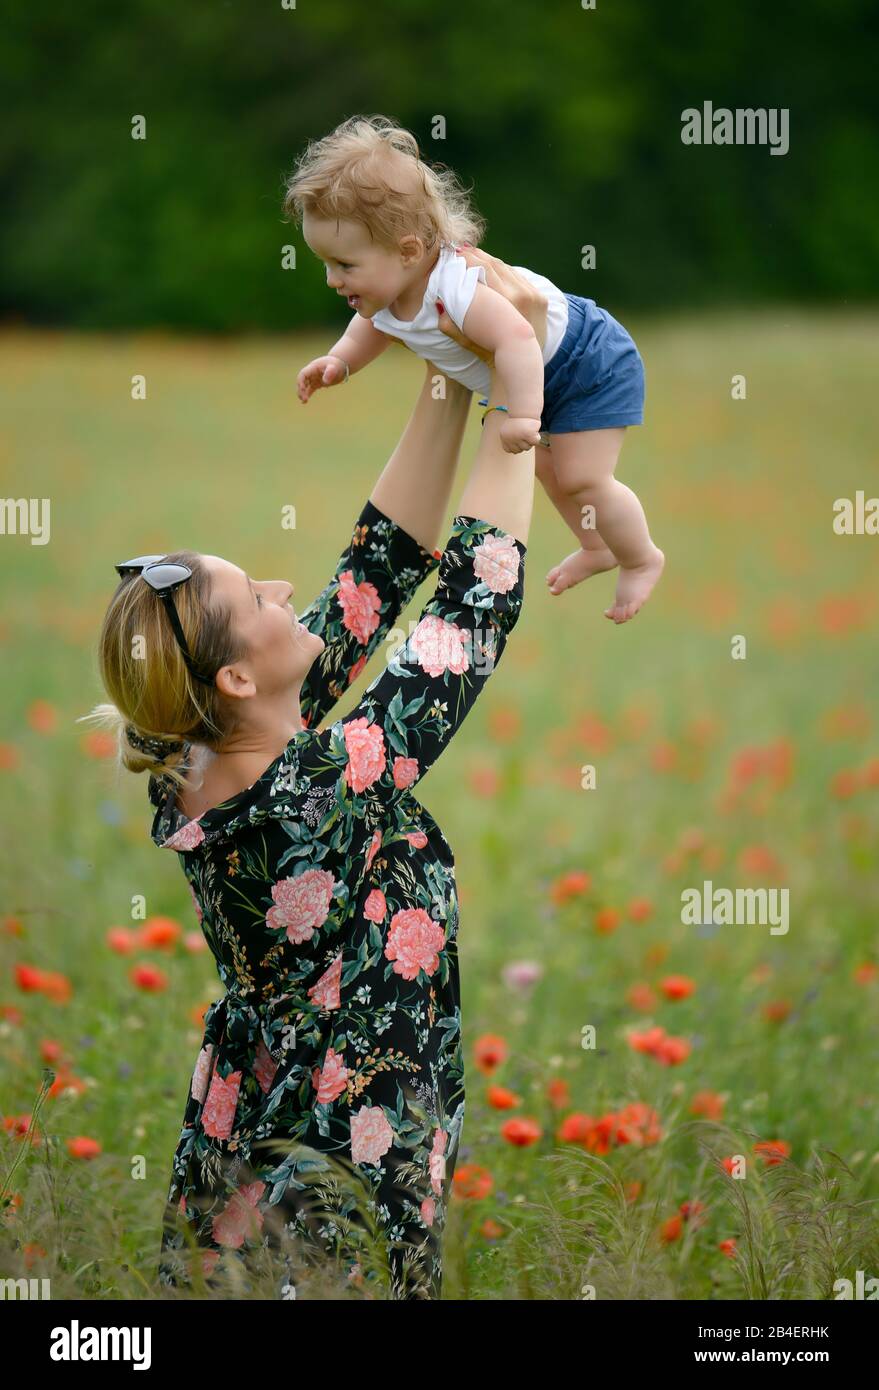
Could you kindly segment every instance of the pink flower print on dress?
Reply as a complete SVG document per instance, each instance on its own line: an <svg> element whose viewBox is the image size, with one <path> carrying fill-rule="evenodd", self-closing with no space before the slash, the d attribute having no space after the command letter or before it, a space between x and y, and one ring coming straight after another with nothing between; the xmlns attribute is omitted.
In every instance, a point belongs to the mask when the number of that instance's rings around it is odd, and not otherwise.
<svg viewBox="0 0 879 1390"><path fill-rule="evenodd" d="M434 1221L436 1203L433 1197L426 1197L421 1204L420 1211L422 1219L427 1226L432 1226Z"/></svg>
<svg viewBox="0 0 879 1390"><path fill-rule="evenodd" d="M349 760L344 771L346 780L354 792L361 792L374 783L382 774L386 765L386 757L383 732L377 723L369 723L365 716L343 724L344 737Z"/></svg>
<svg viewBox="0 0 879 1390"><path fill-rule="evenodd" d="M366 855L366 871L370 869L373 861L382 843L382 834L380 830L376 829L373 834L372 840Z"/></svg>
<svg viewBox="0 0 879 1390"><path fill-rule="evenodd" d="M399 789L403 789L413 784L418 779L418 763L416 759L397 756L394 761L393 768L393 778L395 786Z"/></svg>
<svg viewBox="0 0 879 1390"><path fill-rule="evenodd" d="M276 1073L278 1068L278 1064L266 1047L261 1037L258 1042L254 1057L253 1072L263 1092L267 1094L271 1088Z"/></svg>
<svg viewBox="0 0 879 1390"><path fill-rule="evenodd" d="M493 592L505 594L515 586L520 570L521 558L513 536L508 534L501 537L488 535L472 552L473 569L476 576L486 584Z"/></svg>
<svg viewBox="0 0 879 1390"><path fill-rule="evenodd" d="M422 849L428 844L428 836L422 831L419 830L414 832L406 832L405 837L414 848Z"/></svg>
<svg viewBox="0 0 879 1390"><path fill-rule="evenodd" d="M384 953L387 959L394 961L393 971L409 981L415 979L421 969L428 975L432 975L439 966L438 953L444 945L444 930L442 925L431 918L423 908L409 908L396 912L391 921Z"/></svg>
<svg viewBox="0 0 879 1390"><path fill-rule="evenodd" d="M443 1186L446 1170L445 1148L448 1137L448 1133L440 1128L435 1133L431 1153L429 1159L429 1167L431 1179L431 1185L434 1191L438 1196L442 1195Z"/></svg>
<svg viewBox="0 0 879 1390"><path fill-rule="evenodd" d="M359 584L355 583L353 571L349 569L339 575L338 601L343 611L343 625L362 645L366 645L369 637L379 625L379 613L381 606L380 596L375 586L368 581L363 581Z"/></svg>
<svg viewBox="0 0 879 1390"><path fill-rule="evenodd" d="M273 885L271 893L276 906L270 909L266 915L267 926L277 930L285 929L288 940L294 945L310 939L315 929L326 921L333 894L334 878L332 874L323 870L311 869L294 878L287 878Z"/></svg>
<svg viewBox="0 0 879 1390"><path fill-rule="evenodd" d="M322 1009L335 1009L340 1007L340 983L342 967L342 953L340 952L331 965L321 976L315 984L309 988L307 992L310 999Z"/></svg>
<svg viewBox="0 0 879 1390"><path fill-rule="evenodd" d="M385 896L382 890L375 888L369 894L363 907L363 915L372 922L379 923L383 921L387 913L387 904Z"/></svg>
<svg viewBox="0 0 879 1390"><path fill-rule="evenodd" d="M352 1161L357 1164L364 1163L378 1163L381 1158L391 1147L395 1136L382 1108L378 1106L370 1107L364 1106L351 1116L351 1141Z"/></svg>
<svg viewBox="0 0 879 1390"><path fill-rule="evenodd" d="M346 1090L349 1073L342 1058L331 1046L327 1051L322 1068L315 1068L312 1077L313 1084L317 1092L317 1100L319 1104L330 1104Z"/></svg>
<svg viewBox="0 0 879 1390"><path fill-rule="evenodd" d="M209 1043L200 1050L193 1073L191 1085L191 1095L199 1103L203 1102L207 1093L207 1088L214 1048L213 1043Z"/></svg>
<svg viewBox="0 0 879 1390"><path fill-rule="evenodd" d="M191 895L195 911L199 925L201 925L203 920L203 910L193 887L192 883L187 880L188 887Z"/></svg>
<svg viewBox="0 0 879 1390"><path fill-rule="evenodd" d="M163 843L162 847L180 851L191 850L204 840L204 833L197 817L183 826Z"/></svg>
<svg viewBox="0 0 879 1390"><path fill-rule="evenodd" d="M215 1069L212 1077L209 1090L203 1107L201 1119L203 1131L208 1136L226 1141L232 1133L242 1075L241 1071L232 1072L224 1080Z"/></svg>
<svg viewBox="0 0 879 1390"><path fill-rule="evenodd" d="M412 653L423 670L432 677L438 677L448 670L458 676L469 670L470 664L467 649L470 634L455 624L434 615L428 615L422 618L412 633L409 642Z"/></svg>
<svg viewBox="0 0 879 1390"><path fill-rule="evenodd" d="M257 1203L267 1187L264 1182L258 1180L240 1188L232 1195L223 1211L212 1219L212 1232L215 1243L234 1248L240 1248L246 1239L256 1239L263 1228L263 1213L257 1209Z"/></svg>

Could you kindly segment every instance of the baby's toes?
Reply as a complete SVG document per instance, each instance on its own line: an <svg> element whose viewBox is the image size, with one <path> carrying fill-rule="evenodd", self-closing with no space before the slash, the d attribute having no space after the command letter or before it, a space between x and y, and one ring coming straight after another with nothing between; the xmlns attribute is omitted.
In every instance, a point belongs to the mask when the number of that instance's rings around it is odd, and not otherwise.
<svg viewBox="0 0 879 1390"><path fill-rule="evenodd" d="M563 578L562 567L556 564L549 572L546 577L546 582L552 593L559 593L563 585Z"/></svg>

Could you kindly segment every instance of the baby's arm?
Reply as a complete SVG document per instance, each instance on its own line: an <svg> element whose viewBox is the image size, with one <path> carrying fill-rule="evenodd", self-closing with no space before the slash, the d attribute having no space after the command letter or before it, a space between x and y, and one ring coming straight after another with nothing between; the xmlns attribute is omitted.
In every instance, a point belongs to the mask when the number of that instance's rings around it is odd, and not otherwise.
<svg viewBox="0 0 879 1390"><path fill-rule="evenodd" d="M356 314L343 335L330 350L328 355L339 357L347 363L351 374L356 372L379 356L388 346L391 340L389 336L376 329L369 318Z"/></svg>
<svg viewBox="0 0 879 1390"><path fill-rule="evenodd" d="M342 383L348 379L348 375L356 372L379 356L391 342L390 336L375 328L370 320L357 314L344 332L327 354L311 361L300 372L298 378L298 395L305 404L313 392L318 389Z"/></svg>
<svg viewBox="0 0 879 1390"><path fill-rule="evenodd" d="M505 297L483 283L478 283L472 300L460 329L474 342L493 352L496 372L505 389L508 417L501 424L501 439L506 452L521 452L539 443L539 427L543 406L543 355L532 326Z"/></svg>

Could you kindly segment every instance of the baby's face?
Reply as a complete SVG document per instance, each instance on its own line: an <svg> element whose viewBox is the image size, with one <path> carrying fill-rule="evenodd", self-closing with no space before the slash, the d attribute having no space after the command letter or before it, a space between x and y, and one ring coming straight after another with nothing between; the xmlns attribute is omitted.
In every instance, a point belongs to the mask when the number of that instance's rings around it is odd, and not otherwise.
<svg viewBox="0 0 879 1390"><path fill-rule="evenodd" d="M305 212L302 227L305 241L314 254L327 265L327 285L348 299L349 306L365 317L371 318L379 309L385 308L399 297L412 281L412 262L401 253L396 253L373 242L364 226L356 221L320 219Z"/></svg>

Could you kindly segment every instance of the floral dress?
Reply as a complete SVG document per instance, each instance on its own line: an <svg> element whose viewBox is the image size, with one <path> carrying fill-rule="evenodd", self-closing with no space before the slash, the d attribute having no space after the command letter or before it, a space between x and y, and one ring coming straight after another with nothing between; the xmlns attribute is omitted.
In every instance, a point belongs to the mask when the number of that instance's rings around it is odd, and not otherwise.
<svg viewBox="0 0 879 1390"><path fill-rule="evenodd" d="M170 778L150 778L154 843L177 852L225 991L206 1011L164 1213L158 1279L167 1286L190 1285L188 1259L197 1257L208 1280L218 1260L239 1259L264 1246L282 1251L289 1271L289 1244L343 1261L334 1267L361 1285L357 1231L379 1233L391 1298L439 1298L442 1274L441 1237L462 1128L465 1104L457 948L458 910L453 857L445 836L411 790L449 744L495 667L523 602L525 546L508 532L471 516L455 516L446 549L431 554L368 500L331 580L300 619L326 642L302 686L302 729L253 785L189 821L180 813ZM318 725L384 640L423 578L439 567L435 594L351 713L324 728ZM278 1286L280 1297L296 1297L291 1275Z"/></svg>

